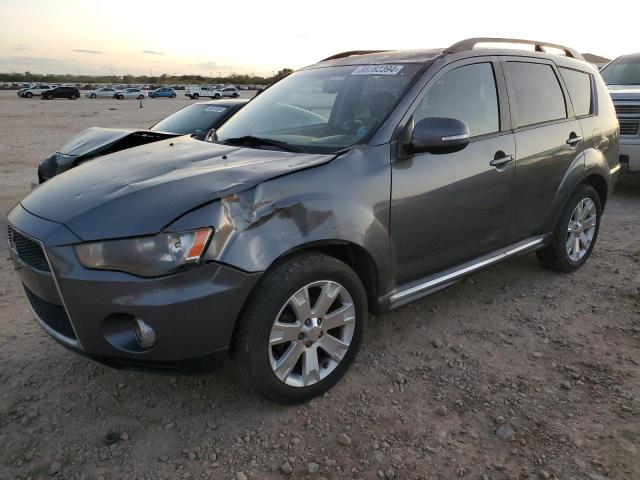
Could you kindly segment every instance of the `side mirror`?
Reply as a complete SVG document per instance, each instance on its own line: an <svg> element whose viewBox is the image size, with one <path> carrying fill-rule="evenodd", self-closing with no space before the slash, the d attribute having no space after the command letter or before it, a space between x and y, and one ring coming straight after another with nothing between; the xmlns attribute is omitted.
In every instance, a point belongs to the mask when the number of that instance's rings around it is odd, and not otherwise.
<svg viewBox="0 0 640 480"><path fill-rule="evenodd" d="M420 120L414 127L410 142L404 145L405 150L411 154L415 154L428 152L436 154L451 153L459 151L465 148L469 141L469 129L465 122L453 118L433 117L429 117Z"/></svg>
<svg viewBox="0 0 640 480"><path fill-rule="evenodd" d="M207 133L205 137L204 136L204 141L214 143L218 141L217 133L215 128L211 128Z"/></svg>

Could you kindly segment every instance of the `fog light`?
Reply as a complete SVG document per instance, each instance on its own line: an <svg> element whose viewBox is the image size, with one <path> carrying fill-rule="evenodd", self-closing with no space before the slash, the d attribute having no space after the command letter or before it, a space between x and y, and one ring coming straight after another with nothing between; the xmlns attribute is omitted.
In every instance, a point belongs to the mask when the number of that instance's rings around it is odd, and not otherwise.
<svg viewBox="0 0 640 480"><path fill-rule="evenodd" d="M156 342L156 336L155 332L150 325L149 325L140 318L134 318L134 332L137 340L139 344L142 348L150 348L154 346Z"/></svg>

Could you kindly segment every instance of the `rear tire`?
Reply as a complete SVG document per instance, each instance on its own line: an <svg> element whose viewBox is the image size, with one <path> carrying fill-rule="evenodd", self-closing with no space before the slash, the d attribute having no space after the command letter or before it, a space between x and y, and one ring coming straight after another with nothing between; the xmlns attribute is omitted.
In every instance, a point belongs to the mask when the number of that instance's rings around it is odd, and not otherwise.
<svg viewBox="0 0 640 480"><path fill-rule="evenodd" d="M573 272L582 266L589 258L597 240L602 211L601 201L598 193L591 185L580 184L567 202L554 231L551 243L543 249L537 251L538 258L545 267L562 272Z"/></svg>
<svg viewBox="0 0 640 480"><path fill-rule="evenodd" d="M236 336L234 355L240 376L253 388L265 397L280 403L300 403L322 394L338 382L354 361L363 340L367 315L367 297L360 279L350 267L333 257L314 252L294 255L271 268L264 276L254 291L240 320Z"/></svg>
<svg viewBox="0 0 640 480"><path fill-rule="evenodd" d="M92 94L91 93L90 98L93 99L97 98L96 94Z"/></svg>
<svg viewBox="0 0 640 480"><path fill-rule="evenodd" d="M213 98L216 99L216 100L221 98L221 95L219 94L215 94Z"/></svg>
<svg viewBox="0 0 640 480"><path fill-rule="evenodd" d="M138 98L140 100L142 100L144 97L144 95L139 95Z"/></svg>
<svg viewBox="0 0 640 480"><path fill-rule="evenodd" d="M124 96L122 95L118 95L116 98L119 100L123 100L124 98Z"/></svg>
<svg viewBox="0 0 640 480"><path fill-rule="evenodd" d="M23 95L27 98L32 98L33 96L34 95L30 92L28 92Z"/></svg>

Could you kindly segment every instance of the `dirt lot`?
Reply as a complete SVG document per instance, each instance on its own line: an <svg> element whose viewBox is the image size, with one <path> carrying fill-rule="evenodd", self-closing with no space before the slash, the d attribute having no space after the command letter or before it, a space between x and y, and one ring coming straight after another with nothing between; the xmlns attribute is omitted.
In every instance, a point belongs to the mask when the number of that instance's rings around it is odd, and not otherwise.
<svg viewBox="0 0 640 480"><path fill-rule="evenodd" d="M74 355L51 340L32 318L3 241L0 248L0 479L273 479L286 478L439 479L640 479L640 177L624 180L608 204L594 256L579 273L563 275L542 270L533 254L498 265L414 304L370 320L369 334L355 368L328 394L303 406L285 407L271 404L245 391L228 366L208 377L171 377L111 370ZM38 161L86 126L145 127L191 101L180 99L148 99L140 110L136 101L88 100L21 100L12 92L0 92L0 226L4 232L8 210L29 191Z"/></svg>

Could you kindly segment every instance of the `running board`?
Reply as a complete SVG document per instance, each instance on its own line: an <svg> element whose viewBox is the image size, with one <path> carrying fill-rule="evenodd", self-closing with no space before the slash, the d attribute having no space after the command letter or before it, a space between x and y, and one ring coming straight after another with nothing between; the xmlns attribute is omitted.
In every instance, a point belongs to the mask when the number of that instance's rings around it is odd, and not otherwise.
<svg viewBox="0 0 640 480"><path fill-rule="evenodd" d="M474 272L508 258L533 251L543 246L549 235L542 235L524 240L499 251L494 252L461 265L404 285L379 299L380 310L384 311L396 308L452 285L468 274Z"/></svg>

